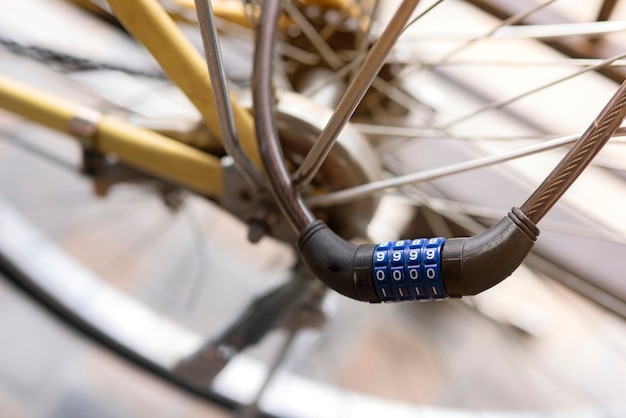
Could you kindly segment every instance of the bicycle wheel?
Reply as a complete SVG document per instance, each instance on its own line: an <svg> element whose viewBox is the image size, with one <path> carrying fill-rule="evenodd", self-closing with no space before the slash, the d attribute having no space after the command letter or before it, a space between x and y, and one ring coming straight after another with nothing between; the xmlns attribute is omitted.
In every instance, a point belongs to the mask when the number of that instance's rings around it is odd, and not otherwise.
<svg viewBox="0 0 626 418"><path fill-rule="evenodd" d="M285 281L294 262L289 246L266 238L256 247L245 243L246 228L201 198L185 196L183 209L176 210L182 192L158 185L149 189L132 187L130 176L123 176L103 200L91 196L91 182L63 174L34 158L33 151L6 146L2 165L5 194L20 211L4 208L1 245L4 264L39 293L118 350L203 394L209 382L213 392L277 415L294 416L369 415L373 413L472 416L543 414L618 416L623 412L620 396L624 378L623 323L581 297L589 287L598 291L594 300L623 315L620 261L624 251L620 145L616 143L581 180L541 225L542 231L536 252L515 276L481 297L434 304L369 306L328 294L320 308L320 289L307 282ZM561 155L559 150L462 173L453 165L454 176L401 186L383 194L368 190L363 204L345 206L345 192L327 193L379 177L375 166L381 165L387 177L440 167L579 132L586 127L616 87L613 81L587 68L603 62L566 58L542 41L587 31L586 36L621 41L591 14L586 26L513 26L542 12L572 10L565 1L544 2L543 7L504 22L467 3L448 1L436 6L408 28L348 128L364 137L346 141L333 153L336 163L314 182L310 205L336 228L348 225L341 234L381 241L420 236L457 236L481 230L525 198ZM352 14L318 6L284 9L295 24L284 30L282 45L298 47L299 56L285 55L277 86L292 86L295 92L278 95L284 109L280 123L288 158L295 168L311 142L299 143L301 132L322 130L334 97L340 95L350 72L395 7L364 3ZM107 68L57 77L48 85L76 93L112 111L152 116L163 110L196 120L183 103L172 112L174 89L167 84ZM289 322L260 298L246 311L248 300L258 294L289 300L296 294L307 294L306 304L295 304L306 313ZM254 340L249 328L283 329L270 334L259 347L230 358L234 347L214 343L239 332ZM199 375L180 374L180 361L195 361L194 352L203 347L216 356L193 363ZM41 66L13 56L3 61L4 72L28 73L23 69ZM225 24L224 42L239 43L246 32ZM13 142L43 134L30 127L12 131ZM279 356L280 372L270 373L273 356L287 342L291 349ZM23 170L26 183L11 193L14 177ZM567 80L534 93L534 89L562 78ZM115 77L115 90L103 83L103 76ZM56 196L46 211L39 208L54 192ZM158 109L153 95L158 95L167 106ZM139 67L152 72L152 63L139 61ZM38 229L57 237L54 245ZM269 310L272 324L258 317ZM246 82L247 74L233 74L232 78ZM165 218L174 219L171 227L163 228ZM318 327L324 315L328 325ZM342 184L346 173L355 175ZM140 177L140 184L155 184Z"/></svg>

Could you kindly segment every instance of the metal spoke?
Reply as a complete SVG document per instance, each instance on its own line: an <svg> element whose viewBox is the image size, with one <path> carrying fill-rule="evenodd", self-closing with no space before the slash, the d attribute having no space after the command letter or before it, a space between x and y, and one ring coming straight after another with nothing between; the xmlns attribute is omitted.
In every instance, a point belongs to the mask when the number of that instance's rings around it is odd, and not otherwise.
<svg viewBox="0 0 626 418"><path fill-rule="evenodd" d="M345 65L326 78L316 83L301 93L306 96L312 96L328 85L343 79L352 71L351 81L367 55L367 42L372 26L368 26L362 42L359 46L356 56ZM386 80L378 76L372 82L371 87L406 109L407 111L415 113L415 107L424 107L425 105L410 94ZM439 0L412 20L405 28L425 15L444 0ZM369 14L375 13L375 9L379 1L377 0Z"/></svg>
<svg viewBox="0 0 626 418"><path fill-rule="evenodd" d="M580 138L581 134L576 134L558 138L538 144L525 147L501 154L482 157L442 167L382 180L310 198L306 201L310 207L320 207L349 202L386 189L395 188L414 183L427 181L501 163L558 148L574 143ZM621 129L619 134L623 135L625 131Z"/></svg>
<svg viewBox="0 0 626 418"><path fill-rule="evenodd" d="M444 1L442 0L438 0L430 6L409 22L408 22L403 31L405 31L419 21L422 17L426 15L434 9Z"/></svg>
<svg viewBox="0 0 626 418"><path fill-rule="evenodd" d="M561 52L568 56L574 56L584 58L606 58L620 53L623 49L623 43L617 40L605 37L583 36L569 36L549 39L544 40L549 47ZM472 0L467 0L467 2L486 11L497 18L504 19L521 11L526 2L516 1ZM572 21L568 13L562 12L555 8L545 8L523 20L520 24L525 25L552 23L568 23ZM605 67L599 72L619 83L625 78L626 72L620 67Z"/></svg>
<svg viewBox="0 0 626 418"><path fill-rule="evenodd" d="M429 68L459 66L479 66L483 67L492 66L505 66L518 67L522 66L531 67L584 67L597 65L601 65L605 60L600 59L570 58L565 58L561 59L539 59L535 60L531 59L508 59L504 60L492 59L468 59L456 60L442 63L438 62L420 62L420 66ZM614 60L609 66L626 66L626 60Z"/></svg>
<svg viewBox="0 0 626 418"><path fill-rule="evenodd" d="M416 107L423 108L427 108L429 113L434 113L434 109L430 108L426 104L421 102L412 95L392 83L389 82L380 77L376 77L372 83L372 87L378 91L386 95L387 97L417 116L421 117L416 111ZM422 116L421 119L425 119Z"/></svg>
<svg viewBox="0 0 626 418"><path fill-rule="evenodd" d="M372 29L372 23L375 15L378 10L380 4L380 0L374 0L374 1L369 11L365 30L361 33L361 37L356 50L357 52L357 57L361 58L366 56L370 37ZM357 71L357 67L353 67L353 71L352 78L356 76Z"/></svg>
<svg viewBox="0 0 626 418"><path fill-rule="evenodd" d="M380 137L403 137L411 139L424 138L435 138L459 140L478 141L535 140L545 140L554 139L555 135L540 134L524 135L495 135L491 134L483 135L479 133L468 134L444 132L436 129L430 128L403 126L378 125L361 123L354 123L350 125L363 134Z"/></svg>
<svg viewBox="0 0 626 418"><path fill-rule="evenodd" d="M306 185L311 181L319 169L322 163L330 151L340 131L354 112L382 66L387 55L401 33L411 14L420 0L404 0L384 32L373 46L359 71L352 81L326 126L296 172L293 179L296 185Z"/></svg>
<svg viewBox="0 0 626 418"><path fill-rule="evenodd" d="M307 19L290 1L283 1L282 6L285 11L296 23L322 57L332 68L336 70L342 67L343 62L331 47L312 24Z"/></svg>
<svg viewBox="0 0 626 418"><path fill-rule="evenodd" d="M476 223L475 219L487 219L496 222L503 217L503 210L492 207L487 207L471 203L451 200L434 190L425 191L413 184L398 191L396 198L403 198L414 204L427 206L436 212L445 214L473 234L479 233L484 229L483 225ZM626 245L626 236L610 229L600 221L594 221L592 225L582 226L566 222L561 222L551 219L542 221L542 230L563 233L573 236L605 242ZM405 172L409 167L405 164L400 164L399 170ZM616 135L626 135L626 128L622 128ZM393 172L394 176L400 174ZM475 224L474 227L468 224Z"/></svg>
<svg viewBox="0 0 626 418"><path fill-rule="evenodd" d="M478 205L440 197L436 197L424 194L418 189L404 192L397 197L403 197L414 203L421 204L425 204L436 212L445 214L446 216L459 215L469 216L475 218L496 222L502 218L504 212L500 209ZM604 242L626 245L626 237L622 234L611 231L602 225L586 226L577 225L567 222L562 222L550 219L542 221L542 231L549 231L563 233L572 236Z"/></svg>
<svg viewBox="0 0 626 418"><path fill-rule="evenodd" d="M448 129L455 125L479 115L487 111L501 108L530 95L538 92L576 77L585 73L593 71L605 67L618 60L626 57L626 53L621 53L618 55L601 61L599 64L587 67L570 75L566 76L524 92L507 99L493 102L470 113L452 120L438 127L438 129Z"/></svg>
<svg viewBox="0 0 626 418"><path fill-rule="evenodd" d="M329 85L333 83L341 80L347 76L352 70L358 67L361 63L365 55L356 58L348 63L340 69L336 71L330 76L320 81L318 81L309 88L303 91L302 94L308 97L313 96L321 90Z"/></svg>
<svg viewBox="0 0 626 418"><path fill-rule="evenodd" d="M248 185L254 189L264 188L264 181L262 175L245 153L239 141L227 83L225 76L225 71L217 35L212 8L209 0L195 0L196 7L206 56L206 60L212 84L214 88L214 97L225 150L233 159L237 168Z"/></svg>
<svg viewBox="0 0 626 418"><path fill-rule="evenodd" d="M487 39L492 40L540 39L553 38L571 36L590 36L624 32L626 29L626 22L616 21L611 21L607 22L589 22L517 26L498 26L498 28L485 34L452 29L436 31L432 30L425 33L413 33L411 39L415 41L438 41L467 40L467 41L444 56L441 60L444 62L476 42Z"/></svg>
<svg viewBox="0 0 626 418"><path fill-rule="evenodd" d="M290 58L302 64L309 65L317 65L320 61L318 54L313 53L300 48L288 42L277 39L277 46L281 54ZM248 42L253 42L254 35L253 30L230 21L220 20L216 18L216 24L219 31L224 33L228 33L229 36Z"/></svg>
<svg viewBox="0 0 626 418"><path fill-rule="evenodd" d="M333 10L338 13L333 19L327 20L325 26L324 26L318 30L323 39L327 40L339 29L343 22L345 18L350 18L352 11L357 7L360 0L350 0L348 4L344 7L339 10Z"/></svg>
<svg viewBox="0 0 626 418"><path fill-rule="evenodd" d="M411 137L415 138L424 137L445 137L446 134L438 130L427 128L396 126L388 126L377 124L371 124L355 123L351 125L364 134L380 136L405 137Z"/></svg>
<svg viewBox="0 0 626 418"><path fill-rule="evenodd" d="M516 24L531 14L554 2L556 0L548 0L543 3L536 6L524 12L520 13L502 21L501 23L494 28L483 35L475 38L470 39L461 45L446 54L440 61L445 62L466 49L476 42L490 37L496 33L501 29L510 25Z"/></svg>

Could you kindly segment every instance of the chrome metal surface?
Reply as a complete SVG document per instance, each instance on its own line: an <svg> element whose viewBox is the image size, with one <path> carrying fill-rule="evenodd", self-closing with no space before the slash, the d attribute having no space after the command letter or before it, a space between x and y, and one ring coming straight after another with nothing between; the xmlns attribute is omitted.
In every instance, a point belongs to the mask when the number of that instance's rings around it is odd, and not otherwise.
<svg viewBox="0 0 626 418"><path fill-rule="evenodd" d="M99 112L85 107L81 107L70 121L68 129L70 133L78 138L84 146L91 148L95 148L94 142L97 132L99 123L103 115Z"/></svg>
<svg viewBox="0 0 626 418"><path fill-rule="evenodd" d="M295 184L301 187L310 183L322 164L325 158L330 152L341 130L353 114L382 67L389 52L402 32L413 11L417 6L420 0L404 0L397 10L387 27L372 47L360 68L350 83L335 111L314 145L300 165L293 177Z"/></svg>
<svg viewBox="0 0 626 418"><path fill-rule="evenodd" d="M474 43L482 39L492 37L502 29L507 30L511 28L509 26L518 23L519 21L554 2L556 0L548 0L527 10L525 10L501 22L493 28L485 33L474 37L463 37L468 40L447 53L441 58L440 62L444 63L450 61L451 58L461 52Z"/></svg>
<svg viewBox="0 0 626 418"><path fill-rule="evenodd" d="M331 153L322 166L317 179L306 192L320 194L368 184L382 179L382 168L378 157L365 137L349 123L341 132ZM332 114L332 110L318 104L302 95L286 91L276 91L276 122L285 160L290 166L295 166L311 147ZM376 192L358 201L326 207L321 211L317 211L316 215L325 221L340 235L346 237L365 236L368 224L377 208L379 197ZM226 209L245 222L249 222L252 214L259 209L257 200L247 198L241 193L243 184L237 173L227 168L224 179L225 183L224 197L220 203ZM268 235L289 242L293 242L294 234L285 218L274 213L268 219ZM242 106L251 107L251 100L247 92L240 91L237 97ZM271 212L276 210L268 196L266 209Z"/></svg>
<svg viewBox="0 0 626 418"><path fill-rule="evenodd" d="M206 0L195 0L201 33L209 72L213 88L213 92L225 150L231 156L246 182L251 188L258 189L264 187L264 178L245 153L240 143L238 136L232 109L225 71L212 9L210 1Z"/></svg>
<svg viewBox="0 0 626 418"><path fill-rule="evenodd" d="M573 36L569 37L559 37L546 40L547 44L569 56L585 58L608 58L619 53L624 49L621 43L607 37L590 37ZM505 19L524 11L528 6L527 2L512 0L468 0L468 2L494 15L501 19ZM573 23L572 17L558 10L552 10L546 8L523 19L520 23L526 25L568 23ZM599 71L620 83L626 75L624 68L616 67L607 67ZM612 12L612 6L604 11L600 11L597 20L601 20ZM614 2L611 0L607 0L606 4ZM585 5L592 3L588 1Z"/></svg>
<svg viewBox="0 0 626 418"><path fill-rule="evenodd" d="M575 78L583 74L594 71L598 71L609 66L614 62L626 57L626 52L621 51L619 54L606 59L592 66L585 67L573 73L525 91L524 92L502 100L495 101L469 113L451 120L439 126L439 129L445 130L453 127L462 122L473 118L488 111L502 108L521 99L542 91L548 88Z"/></svg>
<svg viewBox="0 0 626 418"><path fill-rule="evenodd" d="M340 191L335 192L320 196L315 196L308 199L307 203L312 207L324 206L348 202L365 197L372 193L409 184L432 180L439 178L504 162L539 153L571 144L580 139L581 135L576 134L547 141L502 154L486 156L452 165L394 177Z"/></svg>

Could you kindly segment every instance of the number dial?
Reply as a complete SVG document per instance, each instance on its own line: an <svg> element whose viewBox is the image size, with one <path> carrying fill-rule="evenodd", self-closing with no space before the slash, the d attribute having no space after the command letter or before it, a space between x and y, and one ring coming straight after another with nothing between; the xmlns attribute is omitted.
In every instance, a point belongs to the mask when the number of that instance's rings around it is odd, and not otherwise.
<svg viewBox="0 0 626 418"><path fill-rule="evenodd" d="M410 240L402 240L377 244L373 257L373 268L374 282L378 296L384 302L395 302L411 300L418 300L422 301L447 298L441 275L441 256L442 248L445 242L444 238L422 238Z"/></svg>

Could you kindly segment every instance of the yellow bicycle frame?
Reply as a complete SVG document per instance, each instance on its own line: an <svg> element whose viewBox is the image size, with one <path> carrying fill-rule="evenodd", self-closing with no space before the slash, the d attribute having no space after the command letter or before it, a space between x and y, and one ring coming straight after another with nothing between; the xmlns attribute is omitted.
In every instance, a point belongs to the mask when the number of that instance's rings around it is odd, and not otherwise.
<svg viewBox="0 0 626 418"><path fill-rule="evenodd" d="M113 153L124 163L218 200L222 191L222 176L219 158L200 150L149 130L137 127L112 116L102 115L94 124L94 132L90 139L92 148L103 154ZM206 61L182 33L174 21L156 0L109 0L108 2L116 17L134 37L148 49L168 76L190 100L200 113L212 136L218 140L222 140ZM45 126L63 132L73 134L72 125L84 112L84 107L4 76L0 76L0 108L17 114ZM232 107L240 141L245 152L257 166L261 165L255 137L253 121L249 112L238 104L232 96ZM236 17L231 7L216 2L216 14L236 22L246 19L245 10L241 7L241 16ZM316 4L335 7L345 7L348 0L309 0ZM190 6L188 0L176 0L182 5Z"/></svg>
<svg viewBox="0 0 626 418"><path fill-rule="evenodd" d="M220 198L222 190L222 178L219 158L187 145L149 130L137 127L112 116L103 115L95 124L91 141L94 149L103 154L113 153L124 163L213 198ZM126 27L153 55L173 82L183 91L198 110L213 137L220 139L219 126L207 67L203 57L194 48L156 0L111 0L109 3L116 16ZM71 124L85 112L82 106L5 76L0 76L0 108L4 109L55 130L72 134ZM244 149L256 164L260 164L255 138L252 117L233 100L235 119Z"/></svg>
<svg viewBox="0 0 626 418"><path fill-rule="evenodd" d="M205 195L217 198L221 195L222 185L220 162L218 158L187 145L146 129L139 128L112 116L102 115L95 123L93 136L88 140L95 150L103 154L115 154L122 162L156 176L173 182ZM72 123L85 112L85 108L77 104L15 80L0 75L0 108L25 117L35 122L61 132L72 133Z"/></svg>

